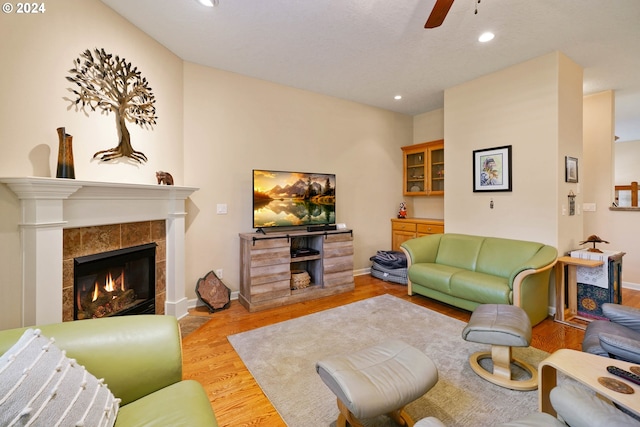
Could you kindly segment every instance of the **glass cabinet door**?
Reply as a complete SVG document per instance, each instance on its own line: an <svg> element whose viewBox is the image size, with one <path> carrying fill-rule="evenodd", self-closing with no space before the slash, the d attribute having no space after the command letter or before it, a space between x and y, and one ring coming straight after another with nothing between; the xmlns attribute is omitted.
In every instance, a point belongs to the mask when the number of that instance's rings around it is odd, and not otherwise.
<svg viewBox="0 0 640 427"><path fill-rule="evenodd" d="M427 155L425 151L423 150L412 153L407 153L405 156L406 165L405 170L406 179L405 180L405 193L418 193L425 192L427 187L425 173L426 159Z"/></svg>
<svg viewBox="0 0 640 427"><path fill-rule="evenodd" d="M438 143L428 148L429 165L430 171L429 177L430 181L428 187L430 195L440 195L444 194L444 147L442 143Z"/></svg>
<svg viewBox="0 0 640 427"><path fill-rule="evenodd" d="M440 195L444 194L444 144L442 140L402 147L403 155L403 195L414 196Z"/></svg>

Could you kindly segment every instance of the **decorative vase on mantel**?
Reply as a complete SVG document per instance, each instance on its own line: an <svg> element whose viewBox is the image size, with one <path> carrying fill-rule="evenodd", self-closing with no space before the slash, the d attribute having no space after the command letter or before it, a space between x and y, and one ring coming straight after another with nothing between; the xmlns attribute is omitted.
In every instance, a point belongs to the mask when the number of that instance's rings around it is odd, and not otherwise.
<svg viewBox="0 0 640 427"><path fill-rule="evenodd" d="M57 131L59 138L59 146L56 178L62 178L75 179L74 165L72 145L72 135L66 134L64 127L58 127Z"/></svg>

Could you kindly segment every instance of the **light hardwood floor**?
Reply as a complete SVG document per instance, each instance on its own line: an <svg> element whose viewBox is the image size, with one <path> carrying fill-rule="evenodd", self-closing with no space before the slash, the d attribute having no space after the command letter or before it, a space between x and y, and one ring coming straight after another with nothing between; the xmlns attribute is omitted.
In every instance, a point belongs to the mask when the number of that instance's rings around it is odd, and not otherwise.
<svg viewBox="0 0 640 427"><path fill-rule="evenodd" d="M227 336L387 293L450 316L463 321L469 321L470 313L418 295L410 296L406 295L406 286L381 281L368 275L356 277L355 290L347 293L254 313L250 313L236 301L232 301L229 309L211 314L203 309L195 309L190 312L190 316L206 316L212 320L183 339L183 377L197 380L206 388L220 426L237 427L245 426L262 427L277 427L286 425L268 400L226 338ZM561 348L580 349L584 332L580 329L560 324L548 318L532 329L532 345L549 353ZM623 301L625 305L640 306L640 292L623 289Z"/></svg>

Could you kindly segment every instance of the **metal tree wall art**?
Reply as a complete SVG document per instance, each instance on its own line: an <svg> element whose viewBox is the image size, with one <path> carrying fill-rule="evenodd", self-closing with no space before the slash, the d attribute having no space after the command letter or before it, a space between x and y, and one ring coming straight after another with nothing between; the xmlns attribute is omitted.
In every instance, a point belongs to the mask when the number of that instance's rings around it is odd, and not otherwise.
<svg viewBox="0 0 640 427"><path fill-rule="evenodd" d="M146 129L153 128L157 118L155 104L155 98L146 78L142 77L140 71L123 58L108 53L103 49L96 49L92 52L88 49L74 60L74 68L69 71L71 75L66 77L68 81L75 83L76 87L68 89L75 95L75 99L68 99L76 109L84 111L87 106L93 111L100 110L102 114L114 113L119 137L119 143L115 148L99 151L93 155L106 162L121 157L128 157L140 163L147 161L147 157L141 152L134 150L131 144L129 131L126 126L127 121L132 122Z"/></svg>

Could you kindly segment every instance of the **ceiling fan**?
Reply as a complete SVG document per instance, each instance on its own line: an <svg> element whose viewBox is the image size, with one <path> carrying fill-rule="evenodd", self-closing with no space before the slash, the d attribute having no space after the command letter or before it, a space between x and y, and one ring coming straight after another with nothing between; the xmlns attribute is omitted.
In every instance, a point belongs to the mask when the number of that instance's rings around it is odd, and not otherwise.
<svg viewBox="0 0 640 427"><path fill-rule="evenodd" d="M425 24L424 28L436 28L442 24L450 9L452 5L454 0L437 0Z"/></svg>

